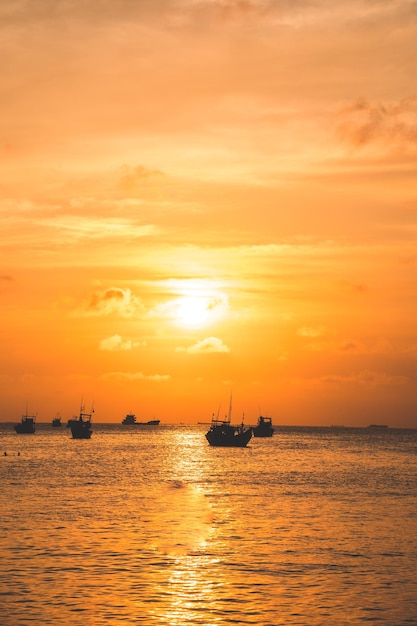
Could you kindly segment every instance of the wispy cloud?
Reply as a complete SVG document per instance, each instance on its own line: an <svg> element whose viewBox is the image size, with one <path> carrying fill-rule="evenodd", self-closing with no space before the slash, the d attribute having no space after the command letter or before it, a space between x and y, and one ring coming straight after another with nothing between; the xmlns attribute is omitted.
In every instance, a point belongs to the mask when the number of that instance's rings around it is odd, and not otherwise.
<svg viewBox="0 0 417 626"><path fill-rule="evenodd" d="M303 326L305 327L300 327L296 332L297 335L302 337L313 338L323 336L324 333L325 335L325 328L321 326L319 327L307 327Z"/></svg>
<svg viewBox="0 0 417 626"><path fill-rule="evenodd" d="M222 340L216 337L208 337L186 348L182 347L179 347L175 350L185 352L191 354L214 353L225 353L230 352L230 348L224 344Z"/></svg>
<svg viewBox="0 0 417 626"><path fill-rule="evenodd" d="M145 237L156 234L157 230L153 224L138 224L128 220L123 220L116 218L101 218L71 215L56 216L52 219L42 219L38 221L39 225L52 229L60 233L61 238L71 237L72 243L75 237L80 238L99 239L112 238L113 240L119 238L127 238L130 240L137 237Z"/></svg>
<svg viewBox="0 0 417 626"><path fill-rule="evenodd" d="M102 380L113 380L117 382L132 381L139 380L143 380L157 382L164 382L170 380L171 376L169 375L152 374L148 375L141 372L109 372L102 375Z"/></svg>
<svg viewBox="0 0 417 626"><path fill-rule="evenodd" d="M316 379L312 379L312 382L317 384L334 385L356 385L374 387L381 387L402 386L408 384L410 380L409 376L388 374L387 372L381 372L369 370L359 371L348 375L326 375Z"/></svg>

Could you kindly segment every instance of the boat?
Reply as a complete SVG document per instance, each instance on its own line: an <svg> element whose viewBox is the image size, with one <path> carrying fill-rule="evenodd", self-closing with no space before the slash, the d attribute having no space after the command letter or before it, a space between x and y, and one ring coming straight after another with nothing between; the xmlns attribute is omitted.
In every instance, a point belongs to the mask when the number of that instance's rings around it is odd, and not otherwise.
<svg viewBox="0 0 417 626"><path fill-rule="evenodd" d="M160 421L160 420L155 419L144 422L137 422L136 417L134 414L127 414L123 420L122 419L122 424L126 425L145 426L155 426L159 425Z"/></svg>
<svg viewBox="0 0 417 626"><path fill-rule="evenodd" d="M210 427L205 436L210 445L216 447L246 447L252 437L252 427L245 428L243 422L237 426L231 426L231 410L232 400L230 399L229 413L223 421L213 414Z"/></svg>
<svg viewBox="0 0 417 626"><path fill-rule="evenodd" d="M26 414L22 415L21 422L14 426L16 433L21 434L31 434L35 433L35 429L36 415L31 415L33 416L28 415L26 410Z"/></svg>
<svg viewBox="0 0 417 626"><path fill-rule="evenodd" d="M253 433L254 437L272 437L274 430L272 426L272 418L269 417L259 416L257 426L253 428Z"/></svg>
<svg viewBox="0 0 417 626"><path fill-rule="evenodd" d="M123 420L122 419L122 424L127 425L135 425L136 423L136 416L133 414L127 414Z"/></svg>
<svg viewBox="0 0 417 626"><path fill-rule="evenodd" d="M90 439L92 434L92 413L94 412L94 408L90 414L84 412L84 408L82 405L80 409L79 417L68 420L69 427L71 428L72 438L75 439Z"/></svg>
<svg viewBox="0 0 417 626"><path fill-rule="evenodd" d="M52 419L52 426L56 428L57 427L61 427L62 425L61 421L61 417L57 415L56 417Z"/></svg>

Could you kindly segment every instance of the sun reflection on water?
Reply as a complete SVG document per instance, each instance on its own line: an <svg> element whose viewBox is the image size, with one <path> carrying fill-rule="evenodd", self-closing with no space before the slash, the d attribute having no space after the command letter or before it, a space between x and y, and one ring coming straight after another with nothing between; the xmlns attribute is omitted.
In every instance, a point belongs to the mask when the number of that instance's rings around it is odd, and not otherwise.
<svg viewBox="0 0 417 626"><path fill-rule="evenodd" d="M162 486L158 509L154 513L157 518L154 522L159 531L154 537L154 548L165 554L172 555L184 555L193 553L203 548L210 534L212 526L212 511L207 499L204 494L196 487L180 481L176 480Z"/></svg>
<svg viewBox="0 0 417 626"><path fill-rule="evenodd" d="M168 624L172 626L182 626L186 624L194 624L203 623L207 626L214 626L222 621L220 617L216 618L212 613L209 621L201 621L203 612L212 606L216 595L216 588L221 584L219 580L214 581L210 576L216 568L216 559L207 555L201 554L197 555L186 555L177 557L173 563L171 574L168 581L170 600L167 604L167 609L161 617L161 623Z"/></svg>

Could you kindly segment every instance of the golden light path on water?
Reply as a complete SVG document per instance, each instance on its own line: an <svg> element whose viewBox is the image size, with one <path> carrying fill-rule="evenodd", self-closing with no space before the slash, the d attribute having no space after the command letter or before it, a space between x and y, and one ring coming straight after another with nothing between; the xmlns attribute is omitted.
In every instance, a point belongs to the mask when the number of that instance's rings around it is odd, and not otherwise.
<svg viewBox="0 0 417 626"><path fill-rule="evenodd" d="M214 560L203 556L207 541L213 532L213 514L207 498L201 490L195 486L176 479L168 484L160 501L160 505L157 512L157 524L164 526L166 532L157 539L154 545L156 549L172 557L170 564L170 573L167 583L169 608L158 618L163 623L178 626L192 622L196 615L196 598L200 607L210 604L211 586L205 578L205 571L211 571L214 565ZM174 473L180 476L185 474L194 482L198 483L201 478L195 468L194 457L181 454L172 459ZM181 449L187 446L187 438L181 433L174 435L174 448Z"/></svg>
<svg viewBox="0 0 417 626"><path fill-rule="evenodd" d="M159 494L159 501L158 508L149 515L147 521L151 524L155 523L158 528L164 527L164 533L155 539L153 547L165 554L174 555L189 554L203 547L211 532L212 512L206 497L198 488L180 481L174 481L164 486L164 492Z"/></svg>

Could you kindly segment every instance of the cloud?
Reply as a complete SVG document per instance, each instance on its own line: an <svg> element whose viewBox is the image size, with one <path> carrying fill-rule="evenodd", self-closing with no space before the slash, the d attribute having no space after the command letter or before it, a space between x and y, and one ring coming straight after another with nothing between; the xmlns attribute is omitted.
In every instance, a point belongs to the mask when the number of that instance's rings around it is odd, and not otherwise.
<svg viewBox="0 0 417 626"><path fill-rule="evenodd" d="M175 350L186 352L190 354L213 353L225 353L230 352L229 347L223 343L221 339L214 337L208 337L187 348L179 347Z"/></svg>
<svg viewBox="0 0 417 626"><path fill-rule="evenodd" d="M417 125L416 121L417 107L417 97L411 97L392 103L371 102L362 98L348 104L341 112L342 119L337 128L337 135L342 141L359 148L371 144L381 143L387 146L396 146L417 148Z"/></svg>
<svg viewBox="0 0 417 626"><path fill-rule="evenodd" d="M144 380L156 382L164 382L170 379L172 377L169 375L159 375L161 374L146 375L141 372L109 372L102 375L102 380L113 380L119 382L127 381Z"/></svg>
<svg viewBox="0 0 417 626"><path fill-rule="evenodd" d="M338 346L339 351L344 352L356 352L360 351L360 347L356 342L350 341L348 341Z"/></svg>
<svg viewBox="0 0 417 626"><path fill-rule="evenodd" d="M117 334L104 339L100 342L99 349L105 351L130 350L144 344L139 342L135 342L130 339L123 340L121 336Z"/></svg>
<svg viewBox="0 0 417 626"><path fill-rule="evenodd" d="M408 384L410 380L409 376L394 375L384 372L380 372L369 370L359 371L345 376L341 375L333 375L323 376L315 381L319 383L329 385L358 385L374 387L400 386Z"/></svg>
<svg viewBox="0 0 417 626"><path fill-rule="evenodd" d="M122 168L122 173L120 181L120 185L126 190L131 190L137 186L145 184L155 179L166 176L161 170L152 170L143 166L134 166L124 165Z"/></svg>
<svg viewBox="0 0 417 626"><path fill-rule="evenodd" d="M130 289L113 288L109 288L103 291L95 292L92 294L83 314L87 316L93 316L118 315L125 317L131 317L141 305L139 300L131 293Z"/></svg>
<svg viewBox="0 0 417 626"><path fill-rule="evenodd" d="M310 338L322 336L324 334L324 330L326 330L322 327L300 327L296 332L297 335L302 337L306 337Z"/></svg>
<svg viewBox="0 0 417 626"><path fill-rule="evenodd" d="M93 240L105 239L126 238L148 237L156 234L157 230L154 224L137 224L130 220L124 220L107 217L90 217L75 215L55 215L47 220L41 214L36 223L45 228L54 229L58 234L60 241L64 242L70 237L72 242L75 236L79 239L86 238ZM73 198L70 203L71 209L94 211L96 201L83 197L78 198ZM44 208L40 206L40 211ZM137 207L138 201L135 202ZM116 202L112 203L116 206Z"/></svg>
<svg viewBox="0 0 417 626"><path fill-rule="evenodd" d="M345 280L341 280L337 282L338 287L343 291L348 294L353 294L362 295L367 293L370 291L370 287L363 283L355 283Z"/></svg>

